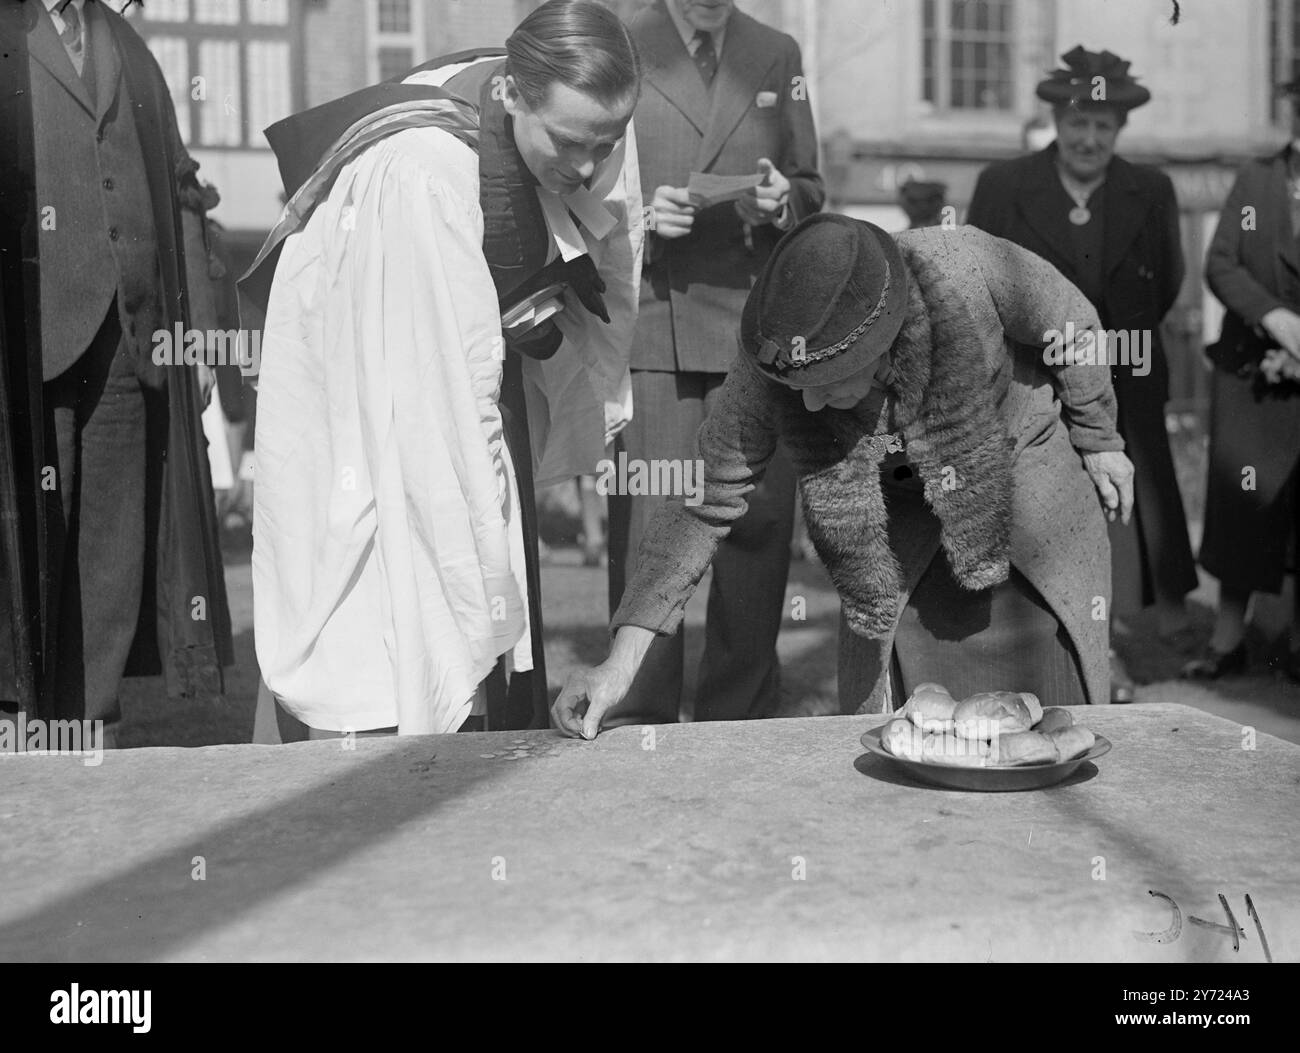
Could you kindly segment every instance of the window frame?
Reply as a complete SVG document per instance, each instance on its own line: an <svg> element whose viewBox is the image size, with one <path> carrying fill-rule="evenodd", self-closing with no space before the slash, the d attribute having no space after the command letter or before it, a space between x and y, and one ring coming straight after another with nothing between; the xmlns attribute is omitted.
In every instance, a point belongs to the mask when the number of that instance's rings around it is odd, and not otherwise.
<svg viewBox="0 0 1300 1053"><path fill-rule="evenodd" d="M980 42L993 46L1001 44L1007 48L1006 78L1008 99L1007 106L956 106L952 103L954 70L950 53L954 42L953 5L970 0L923 0L918 15L919 59L917 69L917 101L934 117L964 119L1014 116L1018 111L1018 54L1021 42L1017 29L1018 0L1007 0L1002 30L961 30L962 34L980 31L985 34ZM935 13L933 34L928 31L926 21L927 7ZM932 60L928 70L925 60L926 45L932 46ZM933 98L925 97L927 80L933 78Z"/></svg>
<svg viewBox="0 0 1300 1053"><path fill-rule="evenodd" d="M157 11L132 16L132 23L147 43L154 37L183 40L186 49L187 79L182 92L176 92L172 98L183 97L187 105L188 148L209 151L269 152L270 148L259 127L253 127L249 120L250 76L248 45L254 42L272 42L286 44L289 66L287 70L290 113L302 107L302 74L301 61L295 44L298 39L302 14L297 3L287 3L287 20L281 23L252 21L247 13L259 0L240 0L237 21L232 23L201 22L197 21L195 3L186 4L186 18L180 21L158 16ZM201 74L200 47L209 42L237 44L236 76L239 90L238 111L240 134L238 144L209 142L202 138L201 105L222 105L210 95L204 101L192 98L193 78Z"/></svg>
<svg viewBox="0 0 1300 1053"><path fill-rule="evenodd" d="M380 0L366 0L366 17L367 37L366 60L367 81L373 85L381 80L380 51L385 48L405 47L410 49L412 58L409 68L421 63L427 59L426 12L423 0L408 0L410 7L410 32L402 33L381 30L379 24Z"/></svg>

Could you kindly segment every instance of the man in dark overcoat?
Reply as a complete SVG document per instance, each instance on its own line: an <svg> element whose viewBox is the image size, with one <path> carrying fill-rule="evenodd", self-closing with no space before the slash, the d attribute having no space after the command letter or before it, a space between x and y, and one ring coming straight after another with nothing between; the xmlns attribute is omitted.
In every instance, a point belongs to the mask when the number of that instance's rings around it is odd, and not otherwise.
<svg viewBox="0 0 1300 1053"><path fill-rule="evenodd" d="M234 661L201 415L214 376L206 366L176 358L155 336L208 325L191 314L189 290L201 291L209 276L197 169L180 140L167 84L142 39L113 8L96 0L29 0L5 4L0 19L5 79L0 123L6 137L4 295L5 404L0 519L7 524L0 566L0 705L35 717L103 721L104 745L114 745L121 716L118 694L122 676L163 674L173 697L212 698L222 692L222 665Z"/></svg>

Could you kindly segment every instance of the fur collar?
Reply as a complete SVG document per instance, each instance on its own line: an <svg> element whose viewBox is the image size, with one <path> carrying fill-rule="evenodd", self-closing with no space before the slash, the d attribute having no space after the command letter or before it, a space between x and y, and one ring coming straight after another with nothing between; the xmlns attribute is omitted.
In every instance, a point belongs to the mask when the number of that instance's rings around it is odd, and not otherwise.
<svg viewBox="0 0 1300 1053"><path fill-rule="evenodd" d="M958 284L921 250L900 244L909 271L909 314L892 348L893 374L884 403L876 415L847 410L806 411L798 392L785 390L780 400L791 451L798 472L809 534L843 599L849 627L862 636L883 637L894 631L902 589L900 566L889 544L887 511L880 481L880 466L892 433L903 437L907 455L923 481L926 500L940 520L942 544L957 582L976 591L1007 580L1009 569L1013 442L996 407L1010 382L1010 369L993 369Z"/></svg>

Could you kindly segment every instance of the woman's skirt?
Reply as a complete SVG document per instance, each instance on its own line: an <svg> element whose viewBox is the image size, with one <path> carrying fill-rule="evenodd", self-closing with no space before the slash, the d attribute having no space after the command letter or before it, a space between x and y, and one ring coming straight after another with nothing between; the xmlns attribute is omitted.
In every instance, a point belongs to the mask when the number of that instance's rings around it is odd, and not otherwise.
<svg viewBox="0 0 1300 1053"><path fill-rule="evenodd" d="M1045 705L1084 705L1086 697L1075 651L1065 631L1033 586L1014 567L1006 583L976 593L962 588L952 576L943 550L937 553L909 599L896 631L890 690L899 705L920 682L942 683L957 700L982 691L1030 691Z"/></svg>
<svg viewBox="0 0 1300 1053"><path fill-rule="evenodd" d="M952 575L941 548L934 556L904 608L895 636L885 709L898 709L919 683L941 683L957 700L982 691L1032 691L1045 706L1084 705L1087 698L1077 656L1068 634L1031 584L1013 567L1008 581L977 593L959 587ZM839 670L841 706L857 706L871 691L879 668L873 643L851 632L841 616Z"/></svg>

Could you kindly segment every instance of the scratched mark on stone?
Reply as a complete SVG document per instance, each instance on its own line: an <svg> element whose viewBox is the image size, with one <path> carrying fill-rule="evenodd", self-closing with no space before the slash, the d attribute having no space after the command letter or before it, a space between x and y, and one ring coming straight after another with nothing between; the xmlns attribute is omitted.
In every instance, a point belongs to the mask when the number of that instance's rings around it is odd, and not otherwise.
<svg viewBox="0 0 1300 1053"><path fill-rule="evenodd" d="M1189 916L1189 922L1208 929L1217 930L1229 933L1232 937L1234 953L1240 951L1240 940L1245 937L1245 931L1238 925L1225 896L1219 892L1218 898L1224 910L1229 922L1227 926L1201 919L1193 916Z"/></svg>
<svg viewBox="0 0 1300 1053"><path fill-rule="evenodd" d="M1250 894L1245 894L1245 900L1248 916L1251 917L1256 927L1264 955L1267 963L1272 963L1272 959L1267 940L1264 933L1261 920L1256 910Z"/></svg>
<svg viewBox="0 0 1300 1053"><path fill-rule="evenodd" d="M1232 937L1234 953L1239 953L1242 940L1246 939L1245 930L1238 924L1225 895L1219 892L1218 899L1228 921L1226 925L1188 915L1189 924L1214 931L1219 931ZM1160 892L1149 890L1149 894L1167 900L1173 910L1173 922L1169 928L1161 932L1134 932L1135 937L1152 942L1172 942L1178 939L1181 933L1181 910L1172 898ZM1247 912L1255 924L1266 962L1272 961L1261 921L1250 895L1246 894L1245 899Z"/></svg>
<svg viewBox="0 0 1300 1053"><path fill-rule="evenodd" d="M1176 941L1182 933L1182 913L1176 902L1172 898L1161 892L1154 890L1147 890L1150 896L1162 898L1168 902L1173 912L1172 920L1170 926L1164 930L1144 932L1134 930L1134 937L1147 942L1162 943L1168 943Z"/></svg>

